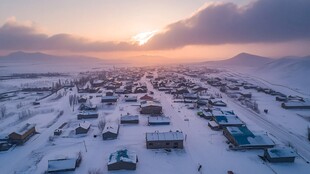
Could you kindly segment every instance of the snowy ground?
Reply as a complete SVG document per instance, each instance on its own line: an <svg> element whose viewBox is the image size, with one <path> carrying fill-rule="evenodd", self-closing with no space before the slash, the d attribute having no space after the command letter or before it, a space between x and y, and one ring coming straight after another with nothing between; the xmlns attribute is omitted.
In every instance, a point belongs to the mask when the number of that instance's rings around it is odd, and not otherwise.
<svg viewBox="0 0 310 174"><path fill-rule="evenodd" d="M230 170L238 174L259 173L294 173L305 174L310 171L310 166L302 157L298 157L293 164L272 164L263 162L257 155L262 155L263 150L233 151L228 149L227 139L223 136L222 131L213 131L207 125L208 121L196 115L197 110L189 110L183 103L173 103L172 96L153 89L149 81L144 77L141 81L146 82L149 90L154 91L154 97L160 101L163 107L163 114L171 118L171 125L161 126L147 126L147 116L139 114L138 103L125 103L122 95L116 105L106 106L100 103L100 99L94 94L86 94L93 97L91 102L99 107L99 119L86 120L91 122L91 128L87 135L83 136L74 135L74 129L83 120L77 120L77 105L74 110L69 104L69 95L77 93L76 88L72 91L58 91L65 96L58 99L53 95L41 101L41 106L33 106L25 99L21 100L24 104L22 108L16 109L16 102L10 101L8 109L15 114L1 121L0 126L1 134L9 133L25 123L35 123L38 134L31 138L25 145L15 147L6 152L0 152L0 173L8 174L19 173L44 173L47 168L47 160L60 158L81 152L83 157L80 167L74 172L68 173L86 173L91 170L99 169L104 173L117 173L121 174L134 173L140 174L151 173L182 173L186 174L199 173L197 169L199 164L203 165L201 173L226 173ZM310 145L304 134L304 130L308 123L294 112L283 110L275 100L267 95L252 92L261 107L270 109L270 113L266 115L257 115L225 96L224 101L228 103L228 108L233 110L247 125L250 129L256 132L268 132L272 139L278 144L286 144L291 143L303 157L310 157ZM173 150L169 152L162 150L147 150L145 144L145 133L158 131L182 130L186 135L185 148L181 150ZM136 171L125 171L107 172L107 164L110 153L125 147L137 153L139 160ZM109 122L118 122L121 115L127 113L140 115L140 123L136 125L121 125L117 140L103 141L97 126L99 120L104 119ZM22 122L18 121L18 113L24 108L30 109L36 113ZM69 123L60 137L51 138L55 129L65 122ZM214 88L208 87L210 91L219 92ZM61 110L64 114L58 117ZM138 97L145 95L140 93ZM95 139L93 135L99 135Z"/></svg>

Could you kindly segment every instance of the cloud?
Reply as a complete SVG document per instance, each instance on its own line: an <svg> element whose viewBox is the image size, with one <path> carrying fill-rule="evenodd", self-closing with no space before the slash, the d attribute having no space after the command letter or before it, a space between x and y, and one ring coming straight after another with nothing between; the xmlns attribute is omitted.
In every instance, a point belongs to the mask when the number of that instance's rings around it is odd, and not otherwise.
<svg viewBox="0 0 310 174"><path fill-rule="evenodd" d="M12 17L6 21L0 29L0 50L53 50L76 51L86 52L107 51L119 51L134 50L137 46L129 43L123 42L116 43L114 42L110 42L92 41L88 39L68 34L58 34L50 36L42 32L34 23L30 22L26 22L22 23L16 21L16 19Z"/></svg>
<svg viewBox="0 0 310 174"><path fill-rule="evenodd" d="M276 42L278 43L299 40L310 40L310 0L259 0L249 4L249 5L239 7L232 3L223 3L209 4L204 8L199 10L199 11L188 18L171 24L166 27L164 32L158 34L151 38L145 46L145 49L170 49L182 47L188 45L208 45L231 44L256 43L271 43Z"/></svg>

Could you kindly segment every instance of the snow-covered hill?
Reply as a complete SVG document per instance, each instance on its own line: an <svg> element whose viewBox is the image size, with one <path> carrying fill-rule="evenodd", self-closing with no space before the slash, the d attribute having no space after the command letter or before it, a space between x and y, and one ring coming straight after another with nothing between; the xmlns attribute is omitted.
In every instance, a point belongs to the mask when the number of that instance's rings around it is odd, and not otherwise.
<svg viewBox="0 0 310 174"><path fill-rule="evenodd" d="M266 64L257 69L253 71L253 74L272 82L282 84L291 87L295 87L301 89L307 93L310 93L309 89L310 83L310 78L308 77L310 74L310 56L306 56L308 57L288 57L282 58Z"/></svg>
<svg viewBox="0 0 310 174"><path fill-rule="evenodd" d="M219 66L223 66L228 67L226 66L243 67L257 67L261 66L265 64L273 61L273 59L256 55L245 53L241 53L231 58L225 60L215 61L211 61L205 62L203 63Z"/></svg>

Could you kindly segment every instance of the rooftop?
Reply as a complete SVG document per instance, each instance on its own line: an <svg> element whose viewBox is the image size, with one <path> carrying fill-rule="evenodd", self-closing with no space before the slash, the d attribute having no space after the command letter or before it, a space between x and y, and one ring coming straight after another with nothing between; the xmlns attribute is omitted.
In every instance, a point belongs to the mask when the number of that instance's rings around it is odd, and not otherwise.
<svg viewBox="0 0 310 174"><path fill-rule="evenodd" d="M150 133L146 133L146 140L149 141L161 141L178 140L183 140L184 138L183 132L175 131L177 132L158 132Z"/></svg>

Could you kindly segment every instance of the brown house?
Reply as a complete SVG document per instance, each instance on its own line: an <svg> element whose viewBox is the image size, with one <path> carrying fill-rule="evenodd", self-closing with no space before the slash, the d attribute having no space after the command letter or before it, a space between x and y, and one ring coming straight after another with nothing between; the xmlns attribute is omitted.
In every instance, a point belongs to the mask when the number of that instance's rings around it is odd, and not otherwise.
<svg viewBox="0 0 310 174"><path fill-rule="evenodd" d="M15 132L13 132L10 134L9 135L9 141L14 144L21 145L25 143L28 139L36 133L35 126L34 124L30 124L28 123Z"/></svg>
<svg viewBox="0 0 310 174"><path fill-rule="evenodd" d="M162 114L162 107L160 103L159 102L147 101L145 103L144 101L141 105L141 108L140 113L143 114L147 114L158 115Z"/></svg>

